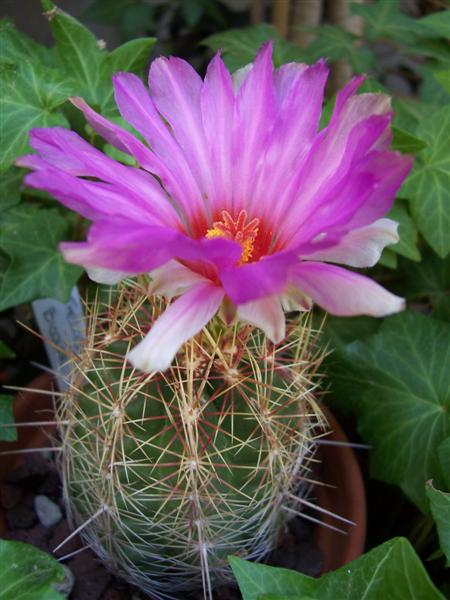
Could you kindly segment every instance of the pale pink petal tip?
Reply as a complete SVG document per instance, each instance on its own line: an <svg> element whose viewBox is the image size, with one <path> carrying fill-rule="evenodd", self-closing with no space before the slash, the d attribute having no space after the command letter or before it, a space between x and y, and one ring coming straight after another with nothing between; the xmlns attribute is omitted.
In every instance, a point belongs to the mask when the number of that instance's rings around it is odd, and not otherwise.
<svg viewBox="0 0 450 600"><path fill-rule="evenodd" d="M146 336L127 356L128 361L135 367L147 373L158 371L165 371L171 364L181 345L200 331L216 313L220 306L224 295L222 290L218 287L210 284L200 284L188 291L174 302L155 322Z"/></svg>
<svg viewBox="0 0 450 600"><path fill-rule="evenodd" d="M243 321L247 322L263 330L269 339L274 343L278 343L282 341L286 335L285 328L285 318L280 299L274 295L269 297L239 305L237 311L238 318Z"/></svg>
<svg viewBox="0 0 450 600"><path fill-rule="evenodd" d="M337 316L349 316L366 315L378 317L382 317L402 311L405 307L405 300L393 294L372 280L364 276L333 265L313 262L304 262L297 266L293 275L293 282L301 292L308 295L316 303L330 313Z"/></svg>

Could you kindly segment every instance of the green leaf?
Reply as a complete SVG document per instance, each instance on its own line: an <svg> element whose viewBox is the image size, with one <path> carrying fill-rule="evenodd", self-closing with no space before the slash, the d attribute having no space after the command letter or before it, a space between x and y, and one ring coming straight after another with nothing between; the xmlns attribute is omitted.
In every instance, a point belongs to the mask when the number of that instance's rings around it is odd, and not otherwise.
<svg viewBox="0 0 450 600"><path fill-rule="evenodd" d="M442 472L444 480L446 483L446 488L450 491L450 437L441 443L438 449L438 453Z"/></svg>
<svg viewBox="0 0 450 600"><path fill-rule="evenodd" d="M333 572L327 573L317 579L292 571L249 562L236 557L229 558L235 576L244 600L259 600L266 595L275 594L274 598L280 597L306 598L311 597L317 600L379 600L384 598L391 600L444 600L431 581L419 558L406 538L395 538L375 548L363 556Z"/></svg>
<svg viewBox="0 0 450 600"><path fill-rule="evenodd" d="M449 93L450 93L450 69L446 69L448 70L438 71L434 71L434 76L444 89Z"/></svg>
<svg viewBox="0 0 450 600"><path fill-rule="evenodd" d="M450 493L445 493L433 487L432 482L428 482L426 489L426 492L430 503L430 507L437 529L441 548L446 556L447 560L447 566L450 567Z"/></svg>
<svg viewBox="0 0 450 600"><path fill-rule="evenodd" d="M447 40L449 36L450 26L450 12L447 8L442 11L438 11L416 20L415 23L415 27L419 34L428 38L442 38Z"/></svg>
<svg viewBox="0 0 450 600"><path fill-rule="evenodd" d="M17 441L17 431L14 425L15 422L13 412L13 406L14 396L6 395L0 394L0 441ZM5 425L11 425L11 427L5 427Z"/></svg>
<svg viewBox="0 0 450 600"><path fill-rule="evenodd" d="M65 575L63 567L51 556L28 544L4 540L0 540L0 600L64 600L64 597L55 590L56 586L64 581Z"/></svg>
<svg viewBox="0 0 450 600"><path fill-rule="evenodd" d="M84 20L111 25L119 25L125 11L136 2L134 0L94 0L82 15L81 18Z"/></svg>
<svg viewBox="0 0 450 600"><path fill-rule="evenodd" d="M20 205L8 211L3 215L0 236L0 248L10 257L10 263L1 282L0 293L0 310L41 297L52 297L66 302L72 288L82 271L78 266L66 264L57 247L57 243L68 236L69 223L54 210L39 209L33 206Z"/></svg>
<svg viewBox="0 0 450 600"><path fill-rule="evenodd" d="M330 25L323 25L319 27L306 30L317 32L317 37L306 50L308 62L314 62L320 58L324 57L333 61L340 59L344 59L348 61L356 73L365 73L371 70L375 62L375 58L371 51L364 47L357 46L356 43L358 39L355 35L339 27Z"/></svg>
<svg viewBox="0 0 450 600"><path fill-rule="evenodd" d="M7 171L0 173L0 212L18 204L21 199L21 193L20 193L22 181L25 173L25 170L15 167L10 167Z"/></svg>
<svg viewBox="0 0 450 600"><path fill-rule="evenodd" d="M99 47L95 36L77 20L57 7L49 0L42 0L42 4L49 22L56 45L55 48L57 57L68 73L72 73L79 87L77 92L84 97L87 102L96 103L97 99L97 90L99 83L100 69L103 53Z"/></svg>
<svg viewBox="0 0 450 600"><path fill-rule="evenodd" d="M441 319L450 321L450 255L444 259L440 259L434 252L428 249L424 253L421 264L402 263L400 271L402 275L402 292L407 295L410 300L415 301L426 301L431 305L433 312L433 316Z"/></svg>
<svg viewBox="0 0 450 600"><path fill-rule="evenodd" d="M269 40L275 40L274 48L273 59L276 66L292 61L305 61L305 52L293 44L283 39L276 31L274 27L266 24L262 24L252 27L230 30L215 34L205 39L202 43L215 51L222 50L224 60L227 66L232 72L252 62L261 45Z"/></svg>
<svg viewBox="0 0 450 600"><path fill-rule="evenodd" d="M204 12L204 7L202 3L198 0L184 0L181 6L181 10L184 18L188 26L192 28L196 26L200 20Z"/></svg>
<svg viewBox="0 0 450 600"><path fill-rule="evenodd" d="M407 132L403 130L396 127L392 127L393 135L392 148L403 153L408 154L414 154L425 148L427 145L427 143L419 139Z"/></svg>
<svg viewBox="0 0 450 600"><path fill-rule="evenodd" d="M8 347L4 342L0 340L0 359L11 358L15 358L15 354L13 350Z"/></svg>
<svg viewBox="0 0 450 600"><path fill-rule="evenodd" d="M422 67L421 72L422 80L420 88L420 97L422 101L434 104L437 106L444 106L450 103L450 94L445 89L437 80L435 75L436 71L426 67Z"/></svg>
<svg viewBox="0 0 450 600"><path fill-rule="evenodd" d="M333 393L329 401L355 412L361 436L374 448L371 454L371 471L374 477L400 486L407 496L425 513L428 509L424 486L426 480L433 479L440 488L444 483L437 449L440 443L450 435L450 398L448 391L450 384L450 325L416 313L406 312L385 319L377 333L361 341L353 342L330 357L329 373Z"/></svg>
<svg viewBox="0 0 450 600"><path fill-rule="evenodd" d="M48 66L52 66L54 62L50 50L44 46L37 43L22 32L17 30L13 22L8 19L0 19L0 37L1 61L7 61L16 64L20 64L23 60L28 61L32 60Z"/></svg>
<svg viewBox="0 0 450 600"><path fill-rule="evenodd" d="M407 179L402 188L401 195L411 200L413 216L419 230L433 249L443 258L450 252L450 187L448 183L450 168L450 137L448 133L450 126L450 110L445 106L421 121L416 132L418 138L428 142L428 147L418 153L412 173Z"/></svg>
<svg viewBox="0 0 450 600"><path fill-rule="evenodd" d="M364 36L367 40L372 41L380 39L392 39L396 41L412 42L420 31L416 26L416 20L405 15L400 9L399 0L379 0L375 3L371 4L352 4L352 12L362 17L365 23Z"/></svg>
<svg viewBox="0 0 450 600"><path fill-rule="evenodd" d="M2 151L0 155L0 169L5 169L11 165L16 158L28 151L28 133L31 128L36 127L67 126L68 122L58 109L61 105L73 91L72 83L65 74L56 69L50 69L30 61L24 61L15 71L0 79L3 84L3 90L0 99L0 113L2 117Z"/></svg>
<svg viewBox="0 0 450 600"><path fill-rule="evenodd" d="M399 223L399 228L398 232L400 237L399 243L389 246L389 250L397 254L399 254L413 261L421 261L421 256L417 246L418 237L416 228L414 223L408 212L407 204L404 200L397 199L395 205L386 216Z"/></svg>
<svg viewBox="0 0 450 600"><path fill-rule="evenodd" d="M388 247L384 249L382 254L379 260L379 264L393 270L397 269L398 262L398 258L396 253L390 248Z"/></svg>

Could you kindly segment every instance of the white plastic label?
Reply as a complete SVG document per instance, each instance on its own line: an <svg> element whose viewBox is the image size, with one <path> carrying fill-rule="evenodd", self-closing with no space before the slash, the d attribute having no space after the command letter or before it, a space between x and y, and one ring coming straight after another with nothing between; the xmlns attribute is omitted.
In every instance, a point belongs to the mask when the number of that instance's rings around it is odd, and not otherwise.
<svg viewBox="0 0 450 600"><path fill-rule="evenodd" d="M71 367L68 362L68 358L71 352L77 353L81 351L85 332L83 316L83 309L78 290L74 287L68 302L64 303L49 298L32 301L33 313L43 339L50 364L53 370L57 375L57 384L60 390L67 389Z"/></svg>

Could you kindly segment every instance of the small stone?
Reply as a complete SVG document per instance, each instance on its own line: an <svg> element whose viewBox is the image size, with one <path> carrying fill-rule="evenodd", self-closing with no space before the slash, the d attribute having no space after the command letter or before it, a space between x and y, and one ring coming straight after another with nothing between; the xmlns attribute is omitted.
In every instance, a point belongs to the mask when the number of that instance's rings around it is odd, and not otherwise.
<svg viewBox="0 0 450 600"><path fill-rule="evenodd" d="M70 560L68 564L75 576L75 584L71 599L74 600L99 600L102 594L110 582L111 577L106 569L90 550L85 550Z"/></svg>
<svg viewBox="0 0 450 600"><path fill-rule="evenodd" d="M0 483L0 503L2 507L6 510L10 509L17 505L21 499L22 495L21 489L17 486L6 483Z"/></svg>
<svg viewBox="0 0 450 600"><path fill-rule="evenodd" d="M67 565L62 565L63 569L64 569L65 575L64 579L61 583L57 583L54 587L55 591L58 592L66 598L68 598L70 595L74 586L75 578L72 572Z"/></svg>
<svg viewBox="0 0 450 600"><path fill-rule="evenodd" d="M47 527L51 527L59 522L62 518L62 512L59 506L56 504L45 495L37 495L34 500L34 505L36 513L41 524Z"/></svg>

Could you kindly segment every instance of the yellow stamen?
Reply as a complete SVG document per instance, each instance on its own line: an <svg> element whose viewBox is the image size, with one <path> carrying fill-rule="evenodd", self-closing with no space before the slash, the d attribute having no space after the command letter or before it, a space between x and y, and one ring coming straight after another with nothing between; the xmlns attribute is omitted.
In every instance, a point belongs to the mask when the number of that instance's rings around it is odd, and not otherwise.
<svg viewBox="0 0 450 600"><path fill-rule="evenodd" d="M238 242L241 245L242 253L238 264L246 263L250 261L252 257L254 249L254 244L258 234L259 218L254 218L247 224L247 212L243 208L235 221L227 211L221 211L222 221L214 221L212 229L207 230L206 235L208 239L220 237Z"/></svg>

